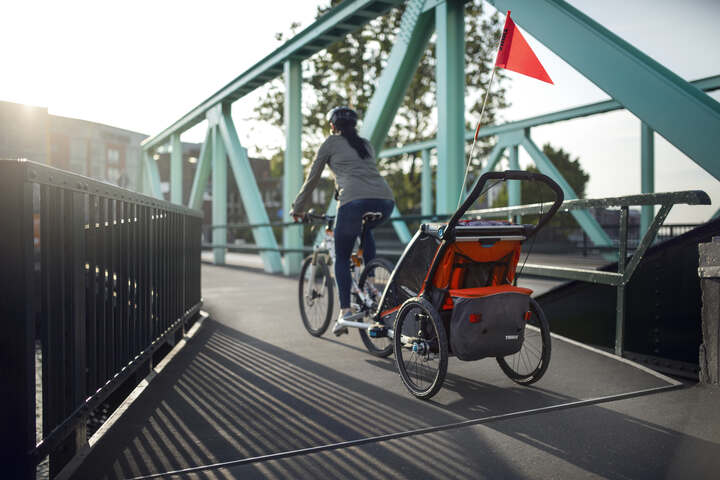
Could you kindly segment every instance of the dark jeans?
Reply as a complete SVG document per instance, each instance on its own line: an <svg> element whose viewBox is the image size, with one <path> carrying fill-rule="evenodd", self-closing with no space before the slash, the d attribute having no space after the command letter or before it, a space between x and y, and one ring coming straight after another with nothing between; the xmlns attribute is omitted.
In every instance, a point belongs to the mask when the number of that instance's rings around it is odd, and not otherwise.
<svg viewBox="0 0 720 480"><path fill-rule="evenodd" d="M376 252L372 229L388 220L394 208L394 201L385 199L359 199L347 203L341 206L337 213L336 225L334 233L336 255L335 276L338 287L341 308L350 308L350 291L352 283L349 264L356 238L360 235L362 224L362 215L368 212L380 212L384 215L380 221L372 222L367 225L363 242L363 259L366 264L375 257Z"/></svg>

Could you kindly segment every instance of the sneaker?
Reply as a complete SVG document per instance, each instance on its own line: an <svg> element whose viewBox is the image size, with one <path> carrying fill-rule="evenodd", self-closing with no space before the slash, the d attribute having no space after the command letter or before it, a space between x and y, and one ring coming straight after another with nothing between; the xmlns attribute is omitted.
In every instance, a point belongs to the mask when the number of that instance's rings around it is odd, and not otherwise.
<svg viewBox="0 0 720 480"><path fill-rule="evenodd" d="M348 333L348 327L341 325L336 321L333 327L332 333L336 336L340 336ZM344 317L341 311L338 319L348 317L354 314L350 310Z"/></svg>

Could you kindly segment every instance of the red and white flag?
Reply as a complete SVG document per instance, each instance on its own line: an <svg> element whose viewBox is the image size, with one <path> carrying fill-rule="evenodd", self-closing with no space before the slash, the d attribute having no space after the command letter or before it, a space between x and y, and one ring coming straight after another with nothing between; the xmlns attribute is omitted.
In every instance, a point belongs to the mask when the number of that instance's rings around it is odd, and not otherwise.
<svg viewBox="0 0 720 480"><path fill-rule="evenodd" d="M508 11L495 64L498 67L517 72L551 84L553 83L549 76L513 21L510 16L510 11Z"/></svg>

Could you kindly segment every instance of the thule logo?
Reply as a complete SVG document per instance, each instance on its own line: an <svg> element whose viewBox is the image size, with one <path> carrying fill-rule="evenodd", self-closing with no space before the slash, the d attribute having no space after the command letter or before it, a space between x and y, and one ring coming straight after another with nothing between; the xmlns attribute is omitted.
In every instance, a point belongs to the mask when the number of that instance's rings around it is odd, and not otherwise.
<svg viewBox="0 0 720 480"><path fill-rule="evenodd" d="M505 338L507 340L517 340L519 337L519 335L506 335Z"/></svg>

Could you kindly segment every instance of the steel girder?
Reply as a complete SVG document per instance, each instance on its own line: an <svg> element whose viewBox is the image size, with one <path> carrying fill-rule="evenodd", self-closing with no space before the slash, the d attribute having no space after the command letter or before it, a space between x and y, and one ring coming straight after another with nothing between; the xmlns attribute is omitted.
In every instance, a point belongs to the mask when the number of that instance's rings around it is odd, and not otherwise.
<svg viewBox="0 0 720 480"><path fill-rule="evenodd" d="M377 83L377 87L365 113L359 134L368 139L376 152L380 152L398 110L403 101L404 95L410 83L433 32L433 20L434 16L432 11L423 13L424 0L410 0L407 5L392 49L386 64Z"/></svg>
<svg viewBox="0 0 720 480"><path fill-rule="evenodd" d="M214 257L214 263L219 264L225 264L226 249L224 245L227 243L227 201L228 194L227 187L227 176L228 170L224 145L217 124L217 117L210 122L211 128L212 178L212 229L211 233L212 243L218 246L213 249Z"/></svg>
<svg viewBox="0 0 720 480"><path fill-rule="evenodd" d="M301 64L299 60L292 59L285 62L285 99L284 112L286 143L283 174L283 200L282 207L283 217L286 221L290 220L289 212L291 211L292 201L302 186L303 178L301 142L302 127L301 94L302 79L301 72ZM297 249L303 247L303 227L299 225L286 227L283 231L283 247ZM295 275L299 273L302 259L302 253L284 253L284 275Z"/></svg>
<svg viewBox="0 0 720 480"><path fill-rule="evenodd" d="M478 134L478 138L489 137L533 127L580 118L624 109L623 105L613 99L572 108L497 125L492 125L481 128ZM427 149L437 148L437 139L435 138L406 145L402 147L385 149L378 154L378 158L386 158L421 151ZM720 74L690 82L690 84L703 91L714 91L720 89ZM472 141L475 134L474 130L465 132L465 141Z"/></svg>
<svg viewBox="0 0 720 480"><path fill-rule="evenodd" d="M158 167L156 162L149 151L143 151L143 166L145 183L144 190L145 192L154 197L159 199L163 199L163 195L161 191L160 178Z"/></svg>
<svg viewBox="0 0 720 480"><path fill-rule="evenodd" d="M230 112L230 105L225 105L220 113L217 127L227 150L228 157L249 222L255 224L265 224L265 226L253 228L253 236L257 245L262 248L268 248L260 252L263 262L265 271L272 273L279 273L283 270L277 242L271 227L267 226L269 219L248 158L247 149L241 146Z"/></svg>
<svg viewBox="0 0 720 480"><path fill-rule="evenodd" d="M404 95L410 83L433 32L433 11L423 11L425 0L410 0L407 4L394 44L373 96L369 103L359 134L368 139L376 152L380 152L396 114L403 101ZM409 242L411 235L404 221L394 221L393 226L401 242L405 243ZM400 216L396 207L392 216Z"/></svg>
<svg viewBox="0 0 720 480"><path fill-rule="evenodd" d="M508 181L508 198L509 206L522 205L521 196L521 186L519 181L512 181ZM518 151L518 145L512 145L509 150L509 170L520 170Z"/></svg>
<svg viewBox="0 0 720 480"><path fill-rule="evenodd" d="M456 209L459 204L462 189L463 171L465 156L465 146L464 135L465 131L464 110L465 77L464 60L464 2L459 0L448 0L435 7L437 40L436 45L436 74L438 117L438 162L436 182L436 206L439 212L450 212Z"/></svg>
<svg viewBox="0 0 720 480"><path fill-rule="evenodd" d="M204 193L210 173L212 161L212 127L206 131L205 140L202 145L199 157L188 203L188 207L195 209L201 209L202 207Z"/></svg>
<svg viewBox="0 0 720 480"><path fill-rule="evenodd" d="M434 11L424 9L425 0L410 0L406 7L396 39L385 66L377 83L377 87L370 101L358 134L368 139L376 152L381 150L398 109L402 103L405 92L410 83L433 31ZM406 243L410 241L411 235L404 221L394 221L393 226L401 242ZM328 214L335 213L337 205L333 199L328 209ZM391 216L396 217L400 214L396 206Z"/></svg>
<svg viewBox="0 0 720 480"><path fill-rule="evenodd" d="M433 206L432 185L432 170L430 164L430 150L424 150L421 152L422 158L421 185L421 214L424 216L433 214L434 210Z"/></svg>
<svg viewBox="0 0 720 480"><path fill-rule="evenodd" d="M720 164L717 160L717 153L720 148L717 133L720 129L720 103L687 82L563 0L488 0L501 11L512 10L515 21L545 45L675 146L714 177L720 181Z"/></svg>
<svg viewBox="0 0 720 480"><path fill-rule="evenodd" d="M170 126L158 134L147 139L142 143L144 150L149 150L165 143L172 133L181 133L206 119L207 112L217 105L231 103L246 95L262 85L282 74L285 61L292 58L301 60L309 57L326 48L346 35L359 29L370 21L403 2L403 0L346 0L319 18L312 24L230 82Z"/></svg>
<svg viewBox="0 0 720 480"><path fill-rule="evenodd" d="M645 122L641 122L641 193L654 193L654 132ZM653 220L655 207L652 205L646 205L641 207L641 222L640 231L642 235L648 230Z"/></svg>
<svg viewBox="0 0 720 480"><path fill-rule="evenodd" d="M170 164L170 201L173 203L183 205L183 175L182 146L179 133L171 134L170 143L171 143Z"/></svg>

